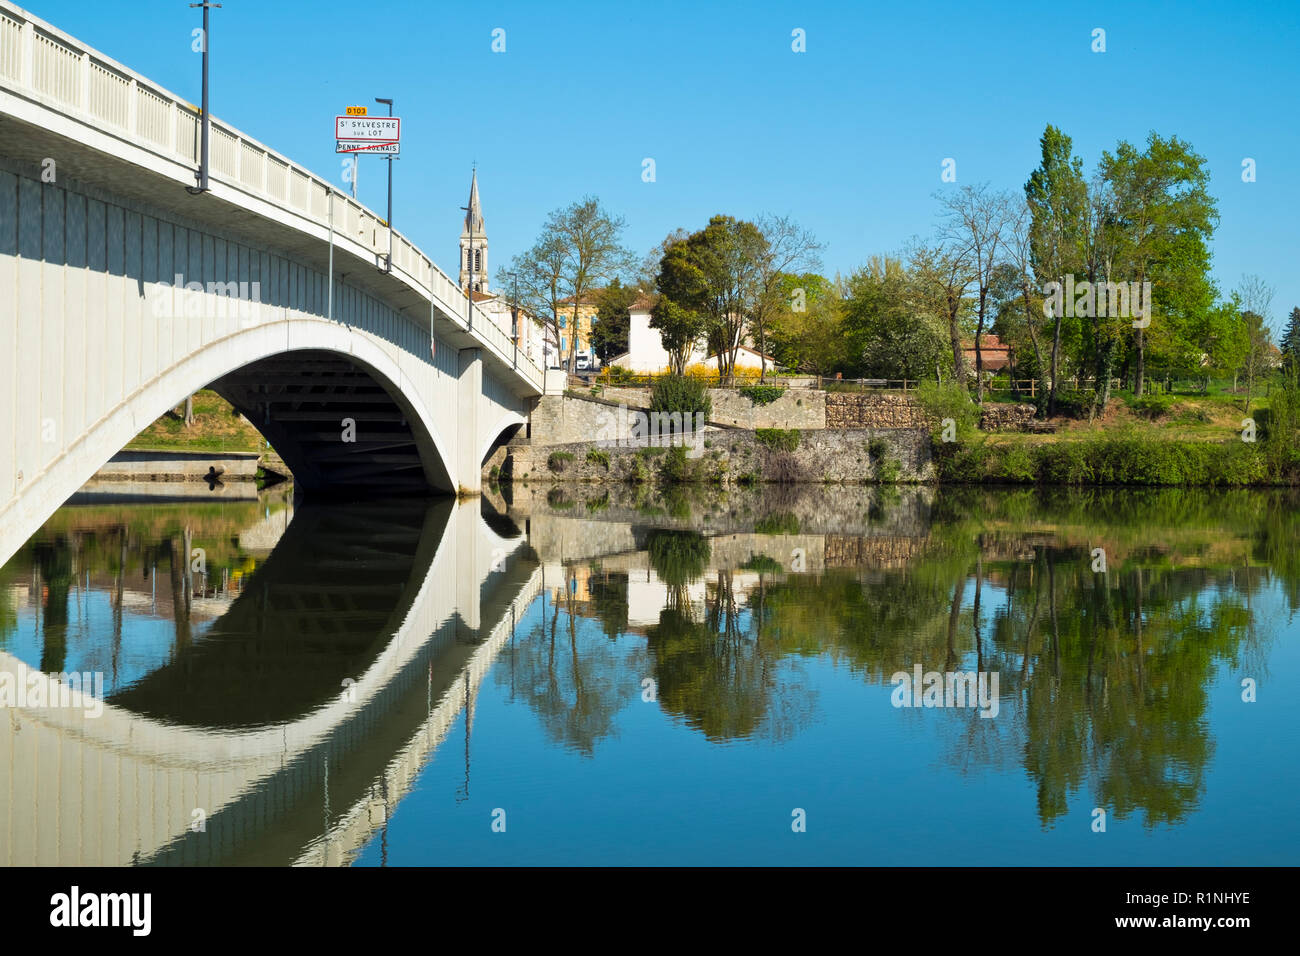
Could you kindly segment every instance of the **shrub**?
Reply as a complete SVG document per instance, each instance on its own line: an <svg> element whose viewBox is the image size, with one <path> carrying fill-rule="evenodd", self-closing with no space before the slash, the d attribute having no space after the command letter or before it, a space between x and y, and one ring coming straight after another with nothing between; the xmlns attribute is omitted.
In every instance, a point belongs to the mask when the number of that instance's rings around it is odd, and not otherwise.
<svg viewBox="0 0 1300 956"><path fill-rule="evenodd" d="M610 468L610 457L608 452L598 449L592 449L587 452L586 458L587 462L601 465L608 472Z"/></svg>
<svg viewBox="0 0 1300 956"><path fill-rule="evenodd" d="M933 437L936 442L941 442L945 419L951 419L956 427L956 440L964 443L976 434L979 417L979 408L971 399L968 391L964 386L954 383L935 384L927 381L921 383L916 392L916 398L929 418L934 422Z"/></svg>
<svg viewBox="0 0 1300 956"><path fill-rule="evenodd" d="M1080 419L1086 418L1089 413L1092 404L1091 395L1080 391L1061 391L1057 393L1055 411L1058 416Z"/></svg>
<svg viewBox="0 0 1300 956"><path fill-rule="evenodd" d="M613 385L623 384L631 381L635 379L635 373L628 369L621 366L615 366L607 365L602 371L598 379Z"/></svg>
<svg viewBox="0 0 1300 956"><path fill-rule="evenodd" d="M791 484L806 481L807 475L803 463L792 453L784 450L769 455L765 468L767 480L771 482Z"/></svg>
<svg viewBox="0 0 1300 956"><path fill-rule="evenodd" d="M552 488L547 495L547 504L554 509L568 509L573 507L574 502L568 498L562 489L558 488Z"/></svg>
<svg viewBox="0 0 1300 956"><path fill-rule="evenodd" d="M897 482L902 470L901 466L898 462L888 458L885 458L876 460L876 466L875 479L878 483L891 484Z"/></svg>
<svg viewBox="0 0 1300 956"><path fill-rule="evenodd" d="M635 455L630 458L630 467L626 479L629 482L635 484L642 484L649 480L650 472L645 457L640 455Z"/></svg>
<svg viewBox="0 0 1300 956"><path fill-rule="evenodd" d="M796 429L787 430L776 428L768 428L755 430L755 437L760 443L774 450L793 452L798 448L800 441L800 432Z"/></svg>
<svg viewBox="0 0 1300 956"><path fill-rule="evenodd" d="M559 473L563 472L567 463L574 459L574 455L566 451L552 452L548 457L547 466L552 472Z"/></svg>
<svg viewBox="0 0 1300 956"><path fill-rule="evenodd" d="M879 462L885 458L889 449L889 444L885 439L877 437L870 439L867 443L867 449L870 459L874 462Z"/></svg>
<svg viewBox="0 0 1300 956"><path fill-rule="evenodd" d="M711 413L711 401L705 385L701 380L685 376L672 375L656 379L651 391L650 404L650 412L676 413L693 416L701 412L707 421Z"/></svg>
<svg viewBox="0 0 1300 956"><path fill-rule="evenodd" d="M719 385L719 376L716 364L700 363L695 363L688 366L685 370L686 376L696 379L705 384L712 385ZM757 381L760 375L760 369L751 367L737 366L733 370L733 380L738 381Z"/></svg>
<svg viewBox="0 0 1300 956"><path fill-rule="evenodd" d="M1271 473L1267 458L1256 445L1238 441L1219 443L1188 441L1170 441L1129 433L1099 435L1082 441L1064 441L1032 447L1018 443L994 445L984 441L964 446L942 446L936 454L941 480L949 482L1000 482L1064 484L1170 486L1182 485L1237 486L1269 482Z"/></svg>
<svg viewBox="0 0 1300 956"><path fill-rule="evenodd" d="M786 389L779 386L767 385L742 386L738 390L739 394L750 399L751 403L757 406L768 405L780 398Z"/></svg>
<svg viewBox="0 0 1300 956"><path fill-rule="evenodd" d="M667 451L667 455L660 469L660 475L667 482L677 484L695 481L698 476L697 461L687 458L687 448L680 446L672 446Z"/></svg>
<svg viewBox="0 0 1300 956"><path fill-rule="evenodd" d="M994 476L996 480L1011 483L1034 483L1037 479L1039 462L1032 448L1028 445L1017 442L1001 446L997 471Z"/></svg>

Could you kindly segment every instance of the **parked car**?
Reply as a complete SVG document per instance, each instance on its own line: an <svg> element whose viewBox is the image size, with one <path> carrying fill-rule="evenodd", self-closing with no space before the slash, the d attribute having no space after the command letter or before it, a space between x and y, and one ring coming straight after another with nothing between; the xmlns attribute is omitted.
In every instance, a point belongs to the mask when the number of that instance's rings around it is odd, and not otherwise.
<svg viewBox="0 0 1300 956"><path fill-rule="evenodd" d="M579 355L576 359L576 369L579 371L588 371L591 367L591 358L587 355Z"/></svg>

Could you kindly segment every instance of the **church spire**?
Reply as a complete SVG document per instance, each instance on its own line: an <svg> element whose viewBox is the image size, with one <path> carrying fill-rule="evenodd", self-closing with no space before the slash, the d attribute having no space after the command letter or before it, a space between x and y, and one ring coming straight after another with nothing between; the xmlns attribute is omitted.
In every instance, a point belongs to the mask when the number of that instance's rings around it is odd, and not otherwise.
<svg viewBox="0 0 1300 956"><path fill-rule="evenodd" d="M482 236L485 230L478 192L476 168L472 175L472 181L467 213L465 219L465 230L467 237L471 232L476 236Z"/></svg>
<svg viewBox="0 0 1300 956"><path fill-rule="evenodd" d="M475 168L472 177L470 195L464 220L464 227L460 237L460 256L459 283L462 289L469 291L488 292L488 245L477 185L477 173Z"/></svg>

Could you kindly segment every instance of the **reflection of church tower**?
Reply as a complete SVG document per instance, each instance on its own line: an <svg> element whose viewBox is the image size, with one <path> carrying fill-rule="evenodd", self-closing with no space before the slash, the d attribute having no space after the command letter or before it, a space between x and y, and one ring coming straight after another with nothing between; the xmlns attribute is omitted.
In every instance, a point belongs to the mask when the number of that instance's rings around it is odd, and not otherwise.
<svg viewBox="0 0 1300 956"><path fill-rule="evenodd" d="M476 169L472 178L470 198L463 231L460 238L460 258L459 283L461 288L484 292L488 292L488 266L487 261L488 247L477 187Z"/></svg>

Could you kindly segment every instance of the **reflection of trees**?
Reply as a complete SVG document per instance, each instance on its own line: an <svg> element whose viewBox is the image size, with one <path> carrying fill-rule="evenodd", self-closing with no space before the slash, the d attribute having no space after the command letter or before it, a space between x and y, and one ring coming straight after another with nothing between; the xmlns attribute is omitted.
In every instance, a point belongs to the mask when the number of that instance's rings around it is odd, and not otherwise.
<svg viewBox="0 0 1300 956"><path fill-rule="evenodd" d="M1206 571L1135 567L1101 574L1092 572L1086 555L1070 555L1044 549L1037 560L1040 572L1026 589L1047 587L1051 616L1031 627L1013 604L1005 634L1022 633L1023 648L1003 647L1007 665L1018 655L1030 658L1028 677L1015 676L1012 689L1025 727L1025 767L1038 784L1040 818L1047 824L1066 811L1067 793L1089 780L1096 800L1122 818L1141 808L1147 825L1176 822L1196 808L1213 745L1207 731L1208 686L1218 661L1231 659L1249 624L1241 598L1230 591L1211 594L1214 578Z"/></svg>
<svg viewBox="0 0 1300 956"><path fill-rule="evenodd" d="M595 614L602 624L604 634L612 640L616 639L627 630L628 620L628 588L629 578L626 572L606 572L597 567L592 567L588 581L588 590Z"/></svg>
<svg viewBox="0 0 1300 956"><path fill-rule="evenodd" d="M646 545L649 562L660 580L666 585L668 594L667 606L690 617L690 603L688 586L702 577L710 555L710 544L704 536L694 531L654 529L649 532Z"/></svg>
<svg viewBox="0 0 1300 956"><path fill-rule="evenodd" d="M42 597L42 630L43 646L40 669L46 673L63 672L66 668L68 613L68 598L73 576L71 547L65 537L55 541L39 543L34 549L34 556L45 591Z"/></svg>
<svg viewBox="0 0 1300 956"><path fill-rule="evenodd" d="M1292 493L1106 490L1004 491L950 490L937 497L921 554L905 568L847 568L786 576L775 562L752 557L742 566L761 575L746 604L738 600L729 571L708 572L703 608L691 606L686 587L706 575L710 542L695 531L651 530L645 542L649 561L668 592L657 624L647 629L647 645L662 707L715 740L792 734L811 713L811 697L799 683L794 665L801 657L822 655L878 684L919 662L925 670L996 670L1002 697L999 717L985 720L974 708L937 712L926 720L941 733L957 767L1017 767L1035 782L1039 820L1049 826L1078 801L1104 806L1118 819L1138 812L1148 826L1179 822L1197 808L1214 748L1208 725L1208 685L1221 665L1263 664L1266 634L1252 603L1276 580L1293 607L1300 607L1300 563L1292 543L1300 534L1300 510ZM625 576L596 573L590 579L591 608L608 633L625 629ZM1091 549L1104 544L1110 570L1093 573ZM578 688L569 677L568 707L575 710Z"/></svg>
<svg viewBox="0 0 1300 956"><path fill-rule="evenodd" d="M928 670L979 669L999 672L1003 714L994 720L980 718L974 709L942 711L943 733L958 735L951 749L960 763L982 765L1020 763L1037 784L1039 818L1047 824L1067 812L1067 795L1088 784L1094 800L1122 818L1140 809L1147 824L1178 822L1197 806L1213 745L1207 730L1208 687L1218 661L1232 660L1253 627L1247 595L1222 587L1242 573L1131 562L1102 574L1093 572L1087 547L1038 546L1033 560L986 560L976 535L936 525L931 553L904 571L825 573L766 584L763 630L783 653L828 653L879 683L919 662ZM1007 597L990 622L980 596L994 578ZM975 599L962 606L969 588Z"/></svg>
<svg viewBox="0 0 1300 956"><path fill-rule="evenodd" d="M622 707L635 699L645 667L643 652L632 649L632 643L598 639L602 632L580 625L571 569L539 625L512 643L510 667L496 669L497 681L512 686L512 697L521 697L538 716L550 740L591 757L599 740L617 735L615 716ZM627 620L627 576L622 574L622 622ZM611 604L619 588L616 582L606 581L604 599Z"/></svg>
<svg viewBox="0 0 1300 956"><path fill-rule="evenodd" d="M653 663L661 706L668 712L678 714L713 740L761 736L779 740L788 739L812 717L814 693L800 682L793 660L781 661L779 650L773 643L762 641L751 616L738 610L731 571L719 571L717 585L706 594L704 620L697 622L680 607L667 606L660 614L659 623L647 630L648 646Z"/></svg>

